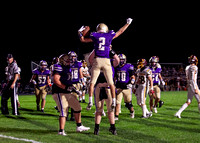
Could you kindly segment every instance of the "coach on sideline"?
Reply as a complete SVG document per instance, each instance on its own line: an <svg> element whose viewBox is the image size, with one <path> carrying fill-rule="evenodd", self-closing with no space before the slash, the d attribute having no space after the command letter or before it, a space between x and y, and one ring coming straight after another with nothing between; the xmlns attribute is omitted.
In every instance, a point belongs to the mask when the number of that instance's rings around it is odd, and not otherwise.
<svg viewBox="0 0 200 143"><path fill-rule="evenodd" d="M9 114L8 107L7 102L8 104L8 100L11 96L11 98L12 114L15 115L19 115L18 106L18 104L16 96L16 80L17 82L19 72L17 63L16 62L15 60L14 62L14 58L12 54L8 54L7 59L8 66L7 71L7 78L6 76L7 85L5 87L2 92L1 101L1 108L2 114L6 115Z"/></svg>

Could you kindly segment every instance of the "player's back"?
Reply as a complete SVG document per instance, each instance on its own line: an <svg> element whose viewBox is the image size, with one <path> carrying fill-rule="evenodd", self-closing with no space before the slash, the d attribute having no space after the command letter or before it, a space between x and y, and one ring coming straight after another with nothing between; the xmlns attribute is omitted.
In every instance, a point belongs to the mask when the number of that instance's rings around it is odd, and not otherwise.
<svg viewBox="0 0 200 143"><path fill-rule="evenodd" d="M187 66L185 70L186 72L186 76L187 80L189 83L193 82L197 82L197 81L198 67L195 65L191 65Z"/></svg>
<svg viewBox="0 0 200 143"><path fill-rule="evenodd" d="M115 32L112 30L106 33L92 32L90 36L91 40L92 39L94 43L95 54L97 57L108 58L109 58L110 47L112 40L115 35Z"/></svg>

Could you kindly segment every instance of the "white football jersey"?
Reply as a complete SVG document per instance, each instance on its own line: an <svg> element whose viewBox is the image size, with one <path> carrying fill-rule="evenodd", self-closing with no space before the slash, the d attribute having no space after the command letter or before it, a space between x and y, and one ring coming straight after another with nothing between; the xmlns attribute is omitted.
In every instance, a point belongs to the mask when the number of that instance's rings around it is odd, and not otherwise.
<svg viewBox="0 0 200 143"><path fill-rule="evenodd" d="M88 74L89 74L88 69L88 67L81 67L81 71L82 71L84 76Z"/></svg>
<svg viewBox="0 0 200 143"><path fill-rule="evenodd" d="M152 76L152 72L150 68L149 70L149 67L145 67L147 68L142 69L144 68L140 69L137 69L136 74L135 72L136 76L136 84L138 85L142 85L146 86L150 84L149 83L148 77L151 76Z"/></svg>
<svg viewBox="0 0 200 143"><path fill-rule="evenodd" d="M188 65L185 70L186 74L187 81L189 86L191 86L195 89L197 89L198 85L197 87L197 81L198 67L195 65Z"/></svg>

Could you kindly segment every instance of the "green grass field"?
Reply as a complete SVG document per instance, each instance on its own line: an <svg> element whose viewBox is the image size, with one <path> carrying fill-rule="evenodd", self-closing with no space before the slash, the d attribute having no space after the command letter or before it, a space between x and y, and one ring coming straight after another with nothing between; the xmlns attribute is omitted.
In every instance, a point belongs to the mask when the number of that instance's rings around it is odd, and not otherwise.
<svg viewBox="0 0 200 143"><path fill-rule="evenodd" d="M87 104L81 102L82 110L82 124L91 128L88 132L76 133L76 126L75 122L67 121L65 129L67 136L61 136L56 134L59 128L58 119L59 113L54 109L55 103L51 95L47 95L47 101L45 109L45 113L36 111L35 95L18 96L21 104L20 112L21 116L16 116L10 115L8 116L0 115L0 135L10 136L20 138L32 140L40 142L52 143L57 142L73 142L71 143L80 142L102 142L100 143L112 142L116 143L121 142L142 142L146 143L151 142L153 143L158 142L166 143L165 142L182 142L200 142L200 113L199 115L196 99L194 98L193 102L182 114L181 120L173 116L183 104L186 100L187 96L187 92L183 91L179 92L170 92L162 92L162 99L165 103L162 108L158 108L158 113L153 115L150 119L144 119L140 118L142 114L141 108L137 105L135 96L133 96L133 103L135 111L135 118L133 119L129 118L129 113L125 106L122 106L122 112L119 117L119 121L116 121L116 125L118 136L113 136L108 130L110 125L107 117L103 117L100 126L100 131L99 136L93 135L94 127L94 117L95 107L94 105L91 111L86 111ZM4 143L13 142L13 143L24 142L0 137L0 142L6 142ZM147 98L147 105L149 110L149 98Z"/></svg>

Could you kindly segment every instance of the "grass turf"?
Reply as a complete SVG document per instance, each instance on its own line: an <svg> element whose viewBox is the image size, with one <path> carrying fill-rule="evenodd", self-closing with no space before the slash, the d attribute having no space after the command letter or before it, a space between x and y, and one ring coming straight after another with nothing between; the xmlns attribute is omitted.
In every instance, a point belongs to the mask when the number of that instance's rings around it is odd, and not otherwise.
<svg viewBox="0 0 200 143"><path fill-rule="evenodd" d="M24 138L41 142L49 142L47 143L56 142L99 142L145 142L145 143L152 142L154 143L159 142L182 142L200 142L200 116L195 98L194 98L192 103L182 114L181 120L173 116L178 110L185 102L187 97L187 92L183 91L177 92L169 91L171 92L163 92L161 97L165 104L160 108L158 108L158 113L153 115L150 119L144 119L140 118L142 114L142 110L137 104L135 96L133 94L133 104L135 111L135 119L130 119L129 112L122 103L122 112L119 116L119 120L116 121L116 125L118 136L113 136L108 130L110 126L107 117L103 117L100 125L100 129L99 136L93 135L94 127L94 118L95 106L93 106L91 111L86 111L87 103L81 103L82 109L82 124L91 128L89 131L81 133L76 133L76 126L75 122L71 121L66 122L65 130L68 136L61 136L57 134L59 128L58 117L59 113L54 109L55 103L51 95L47 95L46 102L45 113L42 113L36 110L35 95L28 95L18 96L21 104L20 111L20 116L7 115L9 116L0 115L0 134L19 138ZM24 142L3 138L0 137L0 142ZM149 110L149 99L147 96L147 106ZM88 95L86 95L86 101L88 101ZM10 108L10 100L8 105Z"/></svg>

